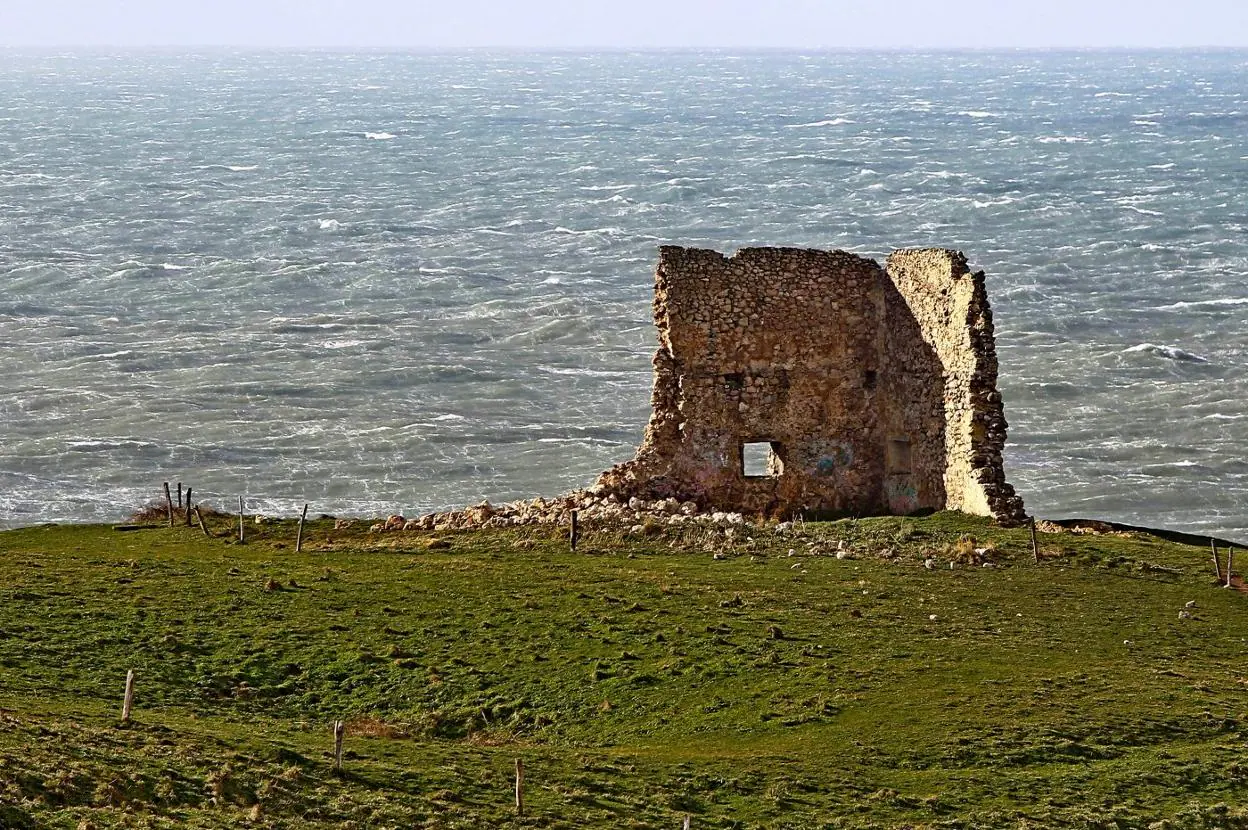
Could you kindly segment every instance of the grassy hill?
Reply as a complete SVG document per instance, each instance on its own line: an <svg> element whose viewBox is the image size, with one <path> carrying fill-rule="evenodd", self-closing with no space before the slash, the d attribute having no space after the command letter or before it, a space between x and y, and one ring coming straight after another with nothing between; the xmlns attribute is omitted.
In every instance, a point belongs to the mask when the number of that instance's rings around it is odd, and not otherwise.
<svg viewBox="0 0 1248 830"><path fill-rule="evenodd" d="M1003 530L964 516L940 514L922 519L879 518L773 528L648 527L636 535L590 529L574 554L556 528L538 527L444 535L336 530L328 519L312 523L296 556L293 522L249 526L246 544L186 528L118 532L102 526L39 527L0 533L0 827L679 828L687 815L692 828L1248 828L1248 596L1216 587L1209 552L1147 535L1041 533L1043 562L1034 563L1027 530ZM137 678L133 721L119 723L124 678L132 668ZM332 771L332 722L346 721L344 770ZM512 787L515 760L525 764L525 812L517 816Z"/></svg>

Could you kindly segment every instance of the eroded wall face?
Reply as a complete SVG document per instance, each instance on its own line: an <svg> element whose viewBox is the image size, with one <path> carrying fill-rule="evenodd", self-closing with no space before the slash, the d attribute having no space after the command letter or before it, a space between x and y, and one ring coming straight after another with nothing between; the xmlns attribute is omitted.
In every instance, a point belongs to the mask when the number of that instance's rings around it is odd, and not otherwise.
<svg viewBox="0 0 1248 830"><path fill-rule="evenodd" d="M971 272L962 253L938 249L896 251L887 262L888 273L923 337L938 357L944 373L944 435L946 464L943 476L947 508L980 515L992 515L1006 522L1024 519L1023 503L1005 479L1002 456L1007 428L1001 396L996 387L998 371L991 311L987 299L983 272Z"/></svg>
<svg viewBox="0 0 1248 830"><path fill-rule="evenodd" d="M664 247L657 272L654 311L661 345L656 353L652 416L636 458L603 474L598 487L624 497L691 499L708 508L780 515L808 512L859 514L945 508L952 481L963 509L982 506L965 497L972 467L950 474L950 448L958 464L974 462L947 430L951 413L960 418L957 397L974 383L950 383L942 348L956 364L956 378L977 376L959 363L955 332L928 332L944 319L942 310L927 314L954 290L956 280L939 276L941 261L901 261L909 280L901 287L874 261L843 252L764 248L744 249L731 258L706 250ZM911 302L923 302L923 316L910 313ZM924 282L931 267L938 276ZM967 426L974 445L974 423Z"/></svg>
<svg viewBox="0 0 1248 830"><path fill-rule="evenodd" d="M883 482L887 513L906 514L925 508L943 509L946 505L945 473L946 465L944 374L940 360L901 296L891 282L885 279L883 288L886 298L878 345L880 363L883 367L878 398L882 424L881 440L885 443L886 461Z"/></svg>

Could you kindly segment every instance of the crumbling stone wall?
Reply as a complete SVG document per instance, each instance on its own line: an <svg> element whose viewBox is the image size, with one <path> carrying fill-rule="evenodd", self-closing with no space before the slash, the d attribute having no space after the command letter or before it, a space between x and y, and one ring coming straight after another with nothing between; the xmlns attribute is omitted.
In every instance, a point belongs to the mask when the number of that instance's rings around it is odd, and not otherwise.
<svg viewBox="0 0 1248 830"><path fill-rule="evenodd" d="M997 370L990 313L982 273L971 274L961 253L943 250L897 251L884 270L873 260L843 252L749 247L728 258L714 251L663 246L656 275L654 314L658 334L651 418L635 458L602 474L592 491L625 502L632 498L694 501L700 508L769 515L907 513L926 508L963 510L1011 522L1023 518L1023 504L1005 480L1001 460L1006 425L996 382ZM766 467L746 469L744 455L763 444L768 454Z"/></svg>
<svg viewBox="0 0 1248 830"><path fill-rule="evenodd" d="M895 251L887 261L887 274L905 302L906 313L911 316L943 366L943 431L945 462L944 478L947 508L973 514L995 516L1003 520L1023 518L1023 503L1005 479L1002 458L1007 426L1000 393L997 389L998 367L991 310L988 302L983 271L972 273L962 252L937 249Z"/></svg>

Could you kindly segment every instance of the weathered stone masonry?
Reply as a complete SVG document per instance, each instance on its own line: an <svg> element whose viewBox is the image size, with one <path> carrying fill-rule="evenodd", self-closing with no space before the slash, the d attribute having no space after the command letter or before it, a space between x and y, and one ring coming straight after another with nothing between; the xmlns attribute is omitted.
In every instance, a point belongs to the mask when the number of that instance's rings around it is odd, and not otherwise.
<svg viewBox="0 0 1248 830"><path fill-rule="evenodd" d="M1007 429L999 393L992 321L982 273L970 273L962 253L938 249L897 251L882 269L877 262L845 252L747 247L729 259L714 251L663 246L656 275L654 314L658 335L651 418L635 458L604 473L591 492L620 501L674 499L707 509L769 515L907 513L926 508L959 510L1013 523L1024 517L1022 502L1004 478L1001 454ZM761 449L766 463L752 470L748 459Z"/></svg>

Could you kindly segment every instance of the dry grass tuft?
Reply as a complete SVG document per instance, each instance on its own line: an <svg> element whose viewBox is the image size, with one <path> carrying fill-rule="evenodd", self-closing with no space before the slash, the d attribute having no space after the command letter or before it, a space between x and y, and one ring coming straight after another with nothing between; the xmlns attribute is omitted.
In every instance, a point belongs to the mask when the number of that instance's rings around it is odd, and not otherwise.
<svg viewBox="0 0 1248 830"><path fill-rule="evenodd" d="M355 736L390 739L405 739L410 737L411 731L407 725L391 723L375 717L359 717L346 722L345 727L348 734Z"/></svg>

